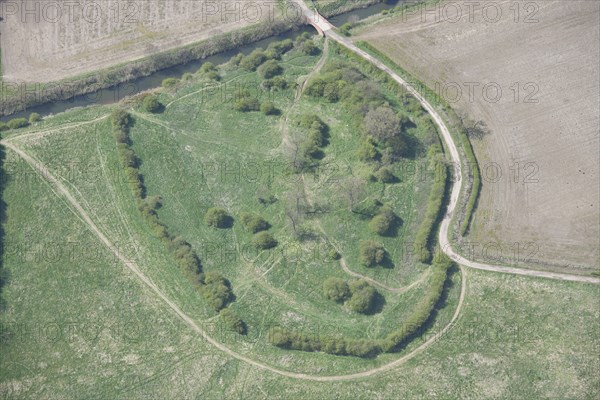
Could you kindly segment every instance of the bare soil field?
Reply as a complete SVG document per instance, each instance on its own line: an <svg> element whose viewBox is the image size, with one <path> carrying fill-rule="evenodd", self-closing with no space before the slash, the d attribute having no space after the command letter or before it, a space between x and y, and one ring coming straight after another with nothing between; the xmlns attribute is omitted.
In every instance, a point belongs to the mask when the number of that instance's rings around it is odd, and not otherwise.
<svg viewBox="0 0 600 400"><path fill-rule="evenodd" d="M254 2L247 0L198 1L192 0L126 0L74 1L60 0L56 1L28 0L21 2L2 0L0 4L0 15L4 19L0 24L0 45L2 52L3 80L15 82L50 82L91 72L206 39L250 25L282 18L282 11L276 1ZM298 18L295 8L291 6L285 10L285 18L292 20Z"/></svg>
<svg viewBox="0 0 600 400"><path fill-rule="evenodd" d="M482 172L482 191L468 240L475 243L468 257L493 262L501 255L506 263L563 270L575 273L588 273L598 267L600 226L598 161L600 157L599 127L600 3L592 0L519 2L511 1L482 2L470 9L467 2L447 2L414 9L365 27L355 36L374 45L446 99L460 115L485 123L487 134L472 140Z"/></svg>

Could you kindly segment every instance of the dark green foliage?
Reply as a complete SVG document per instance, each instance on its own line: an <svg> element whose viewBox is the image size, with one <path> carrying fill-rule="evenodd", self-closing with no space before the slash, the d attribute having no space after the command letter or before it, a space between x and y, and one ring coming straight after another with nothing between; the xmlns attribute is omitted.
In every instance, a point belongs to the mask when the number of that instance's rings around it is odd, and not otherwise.
<svg viewBox="0 0 600 400"><path fill-rule="evenodd" d="M237 313L229 308L225 308L220 310L219 314L226 327L232 331L236 332L241 335L246 335L246 325L242 320Z"/></svg>
<svg viewBox="0 0 600 400"><path fill-rule="evenodd" d="M278 76L275 77L271 79L267 79L263 81L262 85L264 88L269 90L274 89L278 89L282 90L287 88L288 84L284 77Z"/></svg>
<svg viewBox="0 0 600 400"><path fill-rule="evenodd" d="M9 129L10 129L6 123L2 121L0 121L0 132L5 131Z"/></svg>
<svg viewBox="0 0 600 400"><path fill-rule="evenodd" d="M390 234L392 228L396 222L397 218L393 211L389 206L382 206L378 212L378 214L373 217L369 224L370 230L379 235L384 236Z"/></svg>
<svg viewBox="0 0 600 400"><path fill-rule="evenodd" d="M227 214L226 210L219 208L210 208L206 213L204 217L204 221L207 225L211 227L223 229L231 227L231 222L232 218Z"/></svg>
<svg viewBox="0 0 600 400"><path fill-rule="evenodd" d="M355 24L351 22L347 22L340 26L339 31L345 36L351 36L350 30L355 26Z"/></svg>
<svg viewBox="0 0 600 400"><path fill-rule="evenodd" d="M318 46L311 40L306 40L301 44L300 48L301 52L307 55L315 55L319 54L320 50Z"/></svg>
<svg viewBox="0 0 600 400"><path fill-rule="evenodd" d="M448 170L442 158L436 158L433 162L435 174L434 181L429 197L424 218L415 237L415 249L418 253L420 262L426 263L430 261L431 257L431 253L429 249L429 243L433 233L433 229L441 210L446 186L448 178Z"/></svg>
<svg viewBox="0 0 600 400"><path fill-rule="evenodd" d="M203 74L210 72L216 72L217 70L217 69L214 64L210 62L205 62L207 63L202 64L201 68L198 71L198 73Z"/></svg>
<svg viewBox="0 0 600 400"><path fill-rule="evenodd" d="M122 109L117 109L111 113L111 120L113 127L113 131L128 131L129 126L132 122L131 117L129 113ZM120 143L125 143L124 141Z"/></svg>
<svg viewBox="0 0 600 400"><path fill-rule="evenodd" d="M7 126L11 129L17 129L25 127L29 125L29 122L24 118L15 118L8 121Z"/></svg>
<svg viewBox="0 0 600 400"><path fill-rule="evenodd" d="M172 88L176 86L178 82L179 81L175 78L167 78L162 81L162 86L166 88Z"/></svg>
<svg viewBox="0 0 600 400"><path fill-rule="evenodd" d="M262 250L270 249L277 246L278 242L271 234L265 231L263 231L254 235L252 241L255 247Z"/></svg>
<svg viewBox="0 0 600 400"><path fill-rule="evenodd" d="M389 167L383 167L378 170L376 174L377 178L380 182L387 183L393 183L397 181L397 178Z"/></svg>
<svg viewBox="0 0 600 400"><path fill-rule="evenodd" d="M260 106L260 110L263 114L268 115L275 115L279 114L279 110L275 107L274 103L270 101L264 101L266 102L262 102Z"/></svg>
<svg viewBox="0 0 600 400"><path fill-rule="evenodd" d="M220 311L222 309L232 300L233 296L230 283L218 273L214 272L207 272L201 279L202 286L200 286L200 290L203 296L216 311Z"/></svg>
<svg viewBox="0 0 600 400"><path fill-rule="evenodd" d="M383 262L385 258L386 253L384 247L379 243L372 241L361 241L359 247L359 257L361 264L367 267L373 267Z"/></svg>
<svg viewBox="0 0 600 400"><path fill-rule="evenodd" d="M327 258L331 260L337 260L341 259L341 255L335 248L331 247L328 252L327 254Z"/></svg>
<svg viewBox="0 0 600 400"><path fill-rule="evenodd" d="M151 94L144 97L143 103L142 105L144 110L151 113L155 113L160 112L163 106L159 101L156 95Z"/></svg>
<svg viewBox="0 0 600 400"><path fill-rule="evenodd" d="M243 112L260 111L260 103L258 99L251 97L244 97L237 100L234 104L234 109L237 111Z"/></svg>
<svg viewBox="0 0 600 400"><path fill-rule="evenodd" d="M248 213L242 213L240 219L245 228L251 233L255 233L269 229L269 223L260 216L256 214Z"/></svg>
<svg viewBox="0 0 600 400"><path fill-rule="evenodd" d="M278 75L282 75L283 69L275 60L270 60L261 65L258 69L258 74L264 79L270 79Z"/></svg>
<svg viewBox="0 0 600 400"><path fill-rule="evenodd" d="M29 123L32 124L36 122L42 121L40 120L42 119L40 115L40 114L33 112L35 113L31 113L29 117Z"/></svg>
<svg viewBox="0 0 600 400"><path fill-rule="evenodd" d="M240 62L240 67L247 71L255 71L260 65L264 63L267 59L266 55L263 49L257 49L247 56L243 57L243 58Z"/></svg>
<svg viewBox="0 0 600 400"><path fill-rule="evenodd" d="M375 161L381 156L377 149L374 141L372 137L367 137L363 142L359 148L357 153L360 160L368 162Z"/></svg>
<svg viewBox="0 0 600 400"><path fill-rule="evenodd" d="M363 280L358 280L350 284L351 299L346 304L351 310L358 313L367 314L371 312L375 305L377 297L377 291L367 282Z"/></svg>
<svg viewBox="0 0 600 400"><path fill-rule="evenodd" d="M339 278L332 277L325 280L323 287L324 294L327 299L332 300L336 302L343 302L347 300L350 296L350 290L347 282Z"/></svg>
<svg viewBox="0 0 600 400"><path fill-rule="evenodd" d="M277 58L279 58L284 54L291 50L294 46L293 41L290 39L286 39L284 40L270 43L268 47L267 48L268 51L272 51L276 54Z"/></svg>

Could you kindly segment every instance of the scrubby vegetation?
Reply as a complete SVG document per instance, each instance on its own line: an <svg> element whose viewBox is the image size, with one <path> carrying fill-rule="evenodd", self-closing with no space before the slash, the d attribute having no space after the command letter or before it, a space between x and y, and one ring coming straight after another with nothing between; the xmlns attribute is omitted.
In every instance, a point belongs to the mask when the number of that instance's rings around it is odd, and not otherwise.
<svg viewBox="0 0 600 400"><path fill-rule="evenodd" d="M151 113L156 113L161 111L163 106L159 101L156 95L151 94L146 96L145 95L142 105L144 110Z"/></svg>
<svg viewBox="0 0 600 400"><path fill-rule="evenodd" d="M264 250L270 249L276 247L278 243L276 239L269 232L263 231L262 232L256 233L253 238L252 242L257 249Z"/></svg>
<svg viewBox="0 0 600 400"><path fill-rule="evenodd" d="M342 303L350 298L350 290L348 285L346 281L339 278L335 278L331 277L324 282L323 287L324 294L327 299Z"/></svg>
<svg viewBox="0 0 600 400"><path fill-rule="evenodd" d="M231 227L232 223L232 217L228 214L226 210L219 208L214 207L209 209L205 214L204 219L205 224L211 227L216 228L223 229Z"/></svg>
<svg viewBox="0 0 600 400"><path fill-rule="evenodd" d="M361 241L359 248L360 250L360 258L361 264L367 267L373 267L377 265L382 263L385 258L386 253L384 247L379 243L372 241Z"/></svg>
<svg viewBox="0 0 600 400"><path fill-rule="evenodd" d="M242 223L247 230L252 233L257 233L269 229L269 223L265 219L258 215L253 213L242 213L240 219Z"/></svg>
<svg viewBox="0 0 600 400"><path fill-rule="evenodd" d="M7 125L9 129L17 129L25 127L29 125L28 119L24 118L15 118L8 121Z"/></svg>

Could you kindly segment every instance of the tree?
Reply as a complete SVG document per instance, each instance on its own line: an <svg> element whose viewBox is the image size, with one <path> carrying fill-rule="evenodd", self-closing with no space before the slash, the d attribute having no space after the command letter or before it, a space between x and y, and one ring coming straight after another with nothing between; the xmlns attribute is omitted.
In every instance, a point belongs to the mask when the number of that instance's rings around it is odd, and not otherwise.
<svg viewBox="0 0 600 400"><path fill-rule="evenodd" d="M312 40L307 40L301 44L300 49L304 54L309 55L315 55L319 53L319 49Z"/></svg>
<svg viewBox="0 0 600 400"><path fill-rule="evenodd" d="M201 67L198 72L201 74L207 73L213 71L217 72L217 69L214 64L210 62L205 62Z"/></svg>
<svg viewBox="0 0 600 400"><path fill-rule="evenodd" d="M261 64L265 62L267 58L263 49L256 49L249 55L244 57L240 62L240 66L245 70L250 72L256 70Z"/></svg>
<svg viewBox="0 0 600 400"><path fill-rule="evenodd" d="M203 296L211 305L216 311L218 311L225 307L231 300L233 296L230 283L226 279L216 272L207 272L201 279L202 286L199 288Z"/></svg>
<svg viewBox="0 0 600 400"><path fill-rule="evenodd" d="M34 112L30 114L29 119L29 123L32 124L36 122L38 122L42 119L39 113Z"/></svg>
<svg viewBox="0 0 600 400"><path fill-rule="evenodd" d="M401 119L395 114L393 110L386 106L381 106L368 112L364 119L364 123L367 134L373 137L378 141L385 142L390 139L399 135L401 131Z"/></svg>
<svg viewBox="0 0 600 400"><path fill-rule="evenodd" d="M350 290L347 282L339 278L331 277L326 279L323 285L324 294L327 299L332 300L336 302L343 302L347 300L350 296Z"/></svg>
<svg viewBox="0 0 600 400"><path fill-rule="evenodd" d="M252 241L255 247L261 250L265 250L270 249L277 246L278 242L269 232L263 231L254 235Z"/></svg>
<svg viewBox="0 0 600 400"><path fill-rule="evenodd" d="M376 173L378 180L384 183L393 183L397 181L397 178L393 173L390 168L386 167L382 167Z"/></svg>
<svg viewBox="0 0 600 400"><path fill-rule="evenodd" d="M248 213L241 213L241 221L245 228L252 233L255 233L269 229L269 223L260 216L256 214Z"/></svg>
<svg viewBox="0 0 600 400"><path fill-rule="evenodd" d="M359 313L366 314L372 311L375 305L378 293L369 283L363 280L359 280L350 284L351 299L345 304L353 311Z"/></svg>
<svg viewBox="0 0 600 400"><path fill-rule="evenodd" d="M385 258L385 250L383 246L379 243L370 240L368 241L361 241L359 247L359 257L361 264L367 267L373 267L381 263Z"/></svg>
<svg viewBox="0 0 600 400"><path fill-rule="evenodd" d="M244 97L237 100L234 104L234 109L237 111L243 112L260 111L260 103L258 99L251 97Z"/></svg>
<svg viewBox="0 0 600 400"><path fill-rule="evenodd" d="M241 335L246 335L246 326L242 319L241 319L237 313L229 308L223 308L219 313L221 318L225 324L227 328Z"/></svg>
<svg viewBox="0 0 600 400"><path fill-rule="evenodd" d="M176 78L167 78L162 81L162 86L166 88L172 88L176 86L178 81L177 80Z"/></svg>
<svg viewBox="0 0 600 400"><path fill-rule="evenodd" d="M162 109L162 105L159 101L156 95L154 95L150 94L145 97L143 101L143 109L148 112L153 113L157 113Z"/></svg>
<svg viewBox="0 0 600 400"><path fill-rule="evenodd" d="M361 145L358 150L358 155L359 159L363 161L368 162L374 161L378 159L380 155L376 147L372 137L369 136Z"/></svg>
<svg viewBox="0 0 600 400"><path fill-rule="evenodd" d="M396 221L396 216L392 210L389 206L385 206L380 209L378 214L372 218L369 224L369 228L375 233L382 236L388 235L393 226Z"/></svg>
<svg viewBox="0 0 600 400"><path fill-rule="evenodd" d="M29 125L29 122L24 118L14 118L16 119L11 119L7 124L7 126L11 129L17 129L25 127Z"/></svg>
<svg viewBox="0 0 600 400"><path fill-rule="evenodd" d="M207 212L204 217L204 221L208 226L222 229L231 227L232 223L232 217L228 215L224 209L218 208L210 208Z"/></svg>
<svg viewBox="0 0 600 400"><path fill-rule="evenodd" d="M263 114L268 115L276 115L280 112L278 111L273 102L269 101L264 101L266 102L262 102L260 106L260 110Z"/></svg>
<svg viewBox="0 0 600 400"><path fill-rule="evenodd" d="M2 121L0 121L0 132L3 131L10 129L6 123Z"/></svg>
<svg viewBox="0 0 600 400"><path fill-rule="evenodd" d="M281 74L283 72L283 68L274 60L269 60L259 67L258 70L259 75L264 79L269 79Z"/></svg>

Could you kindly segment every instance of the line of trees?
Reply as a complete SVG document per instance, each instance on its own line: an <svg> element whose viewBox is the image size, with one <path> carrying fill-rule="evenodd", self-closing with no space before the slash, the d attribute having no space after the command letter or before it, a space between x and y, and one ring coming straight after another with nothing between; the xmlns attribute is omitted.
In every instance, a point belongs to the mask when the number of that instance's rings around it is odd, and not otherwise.
<svg viewBox="0 0 600 400"><path fill-rule="evenodd" d="M268 339L272 345L286 349L313 352L322 352L337 355L364 357L374 357L381 353L389 353L397 351L409 340L416 335L423 333L424 326L432 316L438 303L442 296L448 275L448 270L453 264L449 258L444 257L434 263L428 291L416 306L414 310L398 328L382 339L348 339L341 337L322 336L295 331L281 327L276 327L269 330ZM330 280L325 293L330 293L333 297L342 299L346 297L348 292L343 284L337 280ZM365 285L364 281L357 281L355 285L361 287Z"/></svg>
<svg viewBox="0 0 600 400"><path fill-rule="evenodd" d="M111 115L113 134L115 138L120 159L129 185L136 200L138 209L148 224L154 235L159 238L176 261L181 270L196 287L209 304L218 312L224 309L228 304L234 300L233 290L229 281L217 272L203 272L201 261L198 255L189 243L181 237L172 235L165 224L160 220L157 212L162 205L162 198L158 196L147 196L146 189L142 175L139 170L140 162L135 153L130 135L130 127L133 121L131 115L123 109L117 109ZM222 313L221 317L226 325L235 331L245 333L245 325L241 322L244 329L239 329L240 323L232 323L233 318L231 313Z"/></svg>

